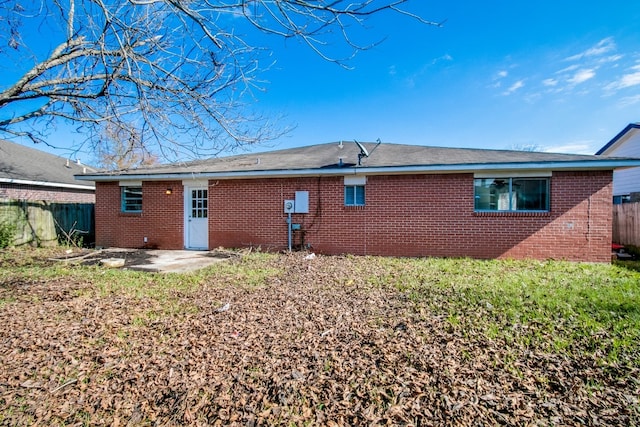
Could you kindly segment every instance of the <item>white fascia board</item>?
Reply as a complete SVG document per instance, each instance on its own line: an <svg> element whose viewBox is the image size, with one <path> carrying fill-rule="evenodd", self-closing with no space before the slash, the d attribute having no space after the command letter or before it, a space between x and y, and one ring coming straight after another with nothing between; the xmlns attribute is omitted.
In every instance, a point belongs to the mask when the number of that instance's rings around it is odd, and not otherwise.
<svg viewBox="0 0 640 427"><path fill-rule="evenodd" d="M113 181L136 180L151 181L197 179L242 179L302 177L311 176L381 175L424 174L451 173L460 173L520 171L554 171L599 170L611 170L628 167L635 167L640 166L640 159L604 159L599 161L583 161L524 163L497 163L409 166L371 167L359 167L320 169L321 168L290 170L266 170L242 171L187 173L144 174L118 175L89 175L77 176L77 179L97 181Z"/></svg>
<svg viewBox="0 0 640 427"><path fill-rule="evenodd" d="M0 178L0 182L9 184L28 185L49 187L62 188L84 190L95 190L95 186L82 185L78 184L70 184L50 182L26 180L14 179Z"/></svg>

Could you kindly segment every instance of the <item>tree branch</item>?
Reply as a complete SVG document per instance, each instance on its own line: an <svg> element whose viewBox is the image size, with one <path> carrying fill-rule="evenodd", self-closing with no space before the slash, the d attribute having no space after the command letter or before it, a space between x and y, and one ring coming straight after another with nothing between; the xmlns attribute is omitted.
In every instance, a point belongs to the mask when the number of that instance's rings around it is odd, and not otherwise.
<svg viewBox="0 0 640 427"><path fill-rule="evenodd" d="M441 26L402 9L410 0L335 0L331 2L304 0L33 0L19 3L26 9L18 16L10 10L11 2L0 2L0 34L12 34L6 41L14 49L0 50L3 61L26 68L16 80L0 86L0 133L41 140L50 124L58 120L77 124L87 136L86 144L101 150L117 147L109 138L133 138L144 146L144 152L177 157L213 154L278 137L288 130L275 127L271 119L248 113L254 91L262 89L264 83L257 77L272 64L268 49L256 44L257 36L264 34L299 40L321 58L346 68L355 54L380 42L357 43L366 21L371 16L386 13L399 14L427 25ZM49 35L57 44L49 53L34 49L26 55L30 36L35 40L41 34L19 33L21 21L31 20L34 28L59 28L61 32ZM132 156L142 149L135 145L119 152ZM330 45L338 34L342 44L338 49ZM2 19L3 13L12 19Z"/></svg>

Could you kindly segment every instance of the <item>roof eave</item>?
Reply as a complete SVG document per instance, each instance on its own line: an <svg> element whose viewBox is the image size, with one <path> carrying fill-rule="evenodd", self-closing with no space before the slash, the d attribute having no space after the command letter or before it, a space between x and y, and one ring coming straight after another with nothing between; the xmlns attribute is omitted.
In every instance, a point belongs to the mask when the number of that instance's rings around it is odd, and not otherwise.
<svg viewBox="0 0 640 427"><path fill-rule="evenodd" d="M42 181L24 180L8 178L0 178L0 183L22 185L27 185L47 187L63 188L67 189L86 190L95 191L95 186L84 185L78 184L72 184L52 182Z"/></svg>
<svg viewBox="0 0 640 427"><path fill-rule="evenodd" d="M542 162L461 164L453 165L444 164L438 165L406 166L367 167L318 168L295 169L205 172L148 173L120 175L116 174L102 175L76 175L77 180L89 180L98 182L140 180L151 181L178 180L219 179L239 179L278 178L316 176L373 175L392 175L442 173L467 173L479 171L520 171L524 170L533 171L608 170L640 166L640 160L628 159L605 159L597 161Z"/></svg>
<svg viewBox="0 0 640 427"><path fill-rule="evenodd" d="M613 138L599 150L594 155L605 155L609 153L614 147L626 134L635 129L640 129L640 123L632 123L628 125Z"/></svg>

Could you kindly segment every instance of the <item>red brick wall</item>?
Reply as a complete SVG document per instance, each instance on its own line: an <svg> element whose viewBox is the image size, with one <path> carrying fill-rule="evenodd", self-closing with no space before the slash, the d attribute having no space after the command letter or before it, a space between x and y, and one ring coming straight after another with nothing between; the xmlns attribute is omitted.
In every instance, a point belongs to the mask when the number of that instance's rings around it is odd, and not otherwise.
<svg viewBox="0 0 640 427"><path fill-rule="evenodd" d="M365 207L344 207L343 177L236 180L212 181L209 186L209 248L228 247L260 246L264 249L280 250L287 248L287 231L286 216L283 212L283 199L294 199L296 191L309 191L309 214L293 214L293 222L301 224L305 242L314 251L331 254L347 253L375 255L561 259L606 262L610 261L612 172L555 172L551 182L551 211L547 213L474 213L473 174L382 176L367 177ZM164 248L178 248L183 246L182 187L179 183L144 183L143 194L143 211L141 215L119 213L120 196L118 184L99 184L99 195L96 207L97 239L102 246L142 247L142 235L149 235L149 242ZM174 194L166 197L163 190L172 185ZM295 232L294 245L301 244L301 233Z"/></svg>
<svg viewBox="0 0 640 427"><path fill-rule="evenodd" d="M9 184L0 184L0 198L5 198L17 200L41 200L53 202L68 203L94 203L96 198L93 190L85 190L49 187L29 185Z"/></svg>
<svg viewBox="0 0 640 427"><path fill-rule="evenodd" d="M183 241L183 189L181 181L143 182L143 205L141 213L127 213L121 212L121 191L118 182L96 183L97 198L95 210L96 222L96 246L106 247L180 249L184 248ZM164 194L167 188L172 188L172 195ZM147 243L143 241L147 236Z"/></svg>

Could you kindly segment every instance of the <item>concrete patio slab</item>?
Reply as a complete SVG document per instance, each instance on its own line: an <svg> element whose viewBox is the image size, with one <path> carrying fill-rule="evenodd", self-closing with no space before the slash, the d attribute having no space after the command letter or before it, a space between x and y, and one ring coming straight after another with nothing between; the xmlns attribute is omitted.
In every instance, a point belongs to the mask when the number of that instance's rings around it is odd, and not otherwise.
<svg viewBox="0 0 640 427"><path fill-rule="evenodd" d="M143 271L167 273L182 273L195 271L232 258L235 255L226 252L214 251L165 250L137 250L111 248L102 250L105 258L124 258L127 262L124 268Z"/></svg>

